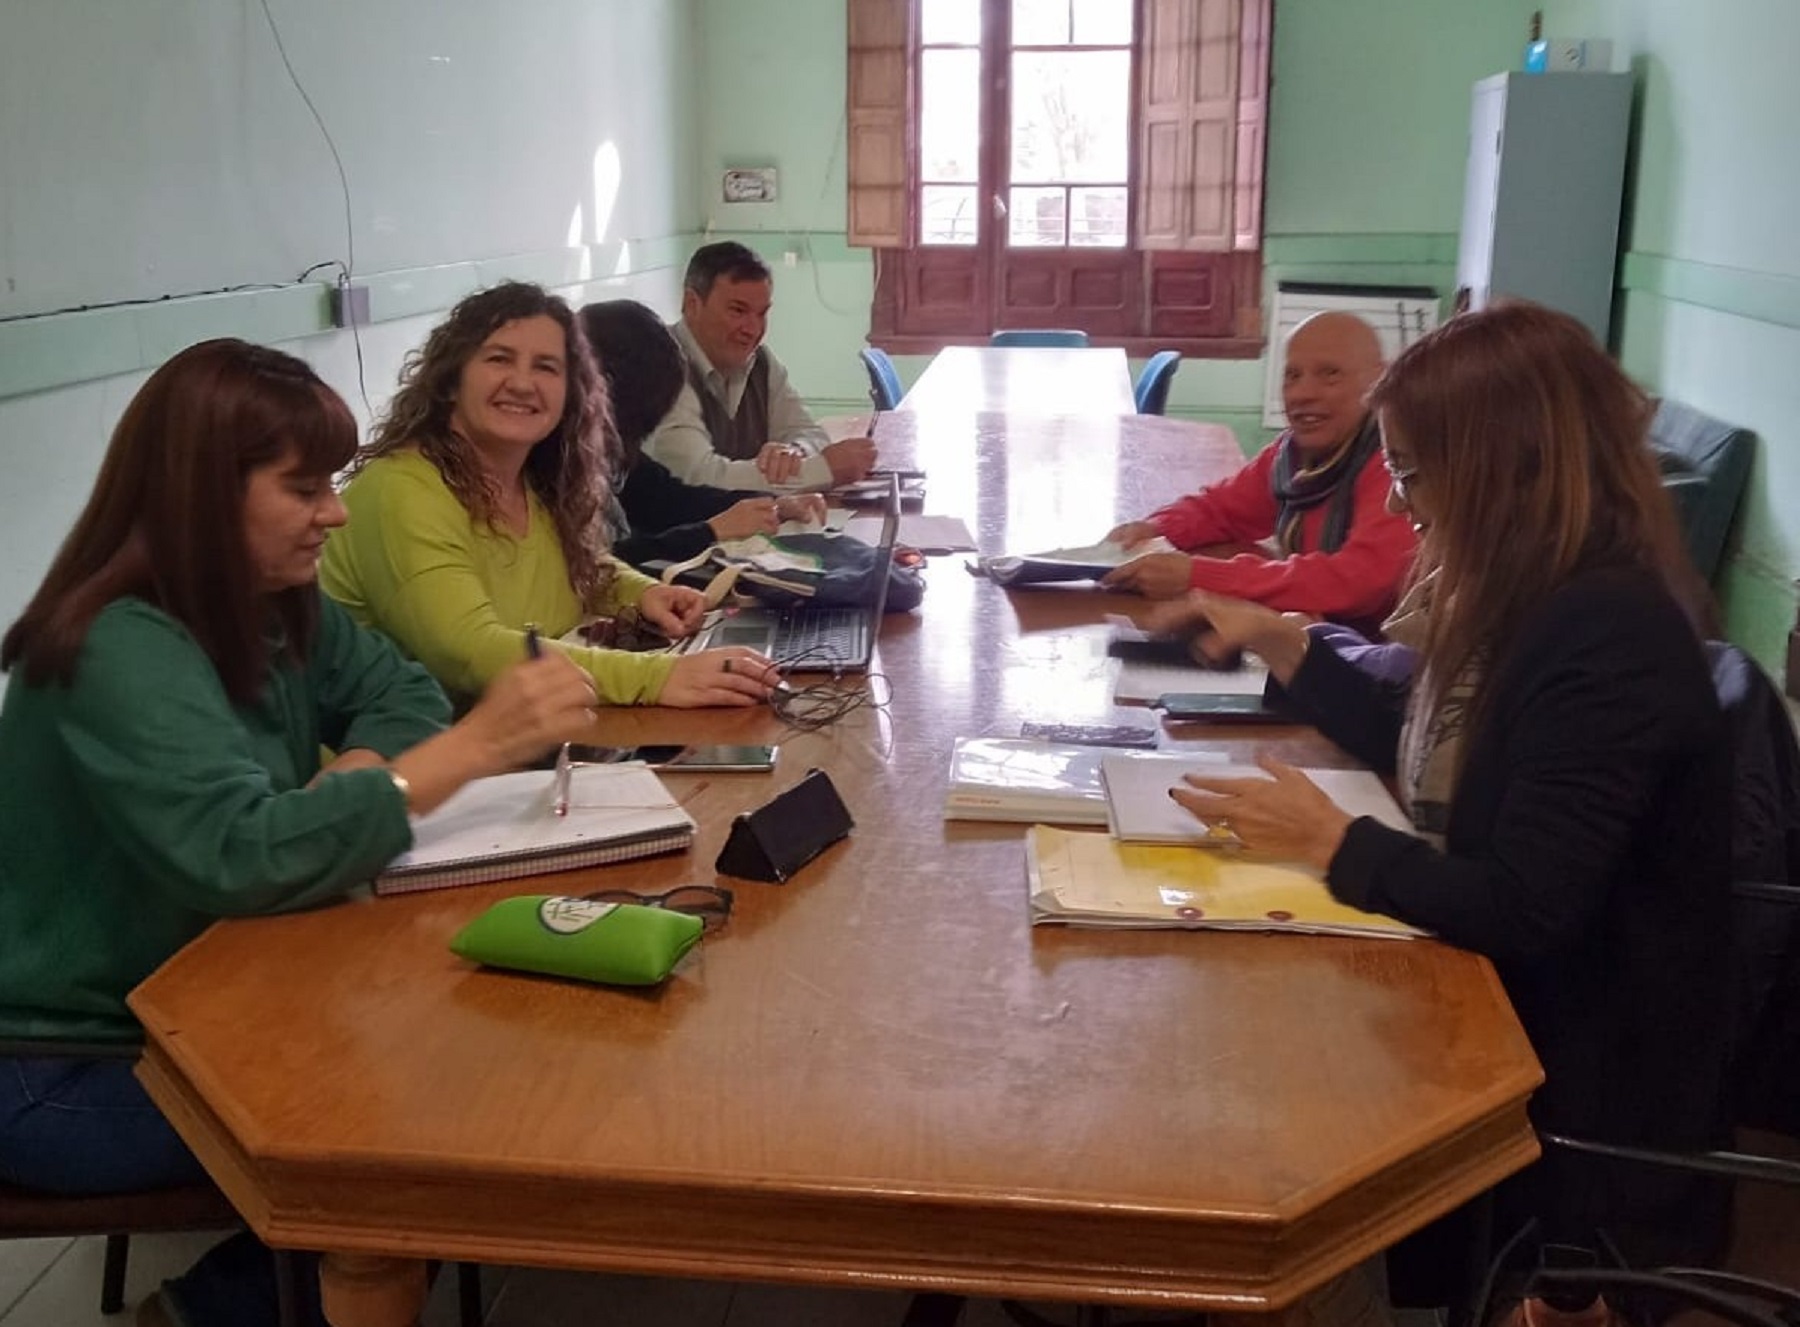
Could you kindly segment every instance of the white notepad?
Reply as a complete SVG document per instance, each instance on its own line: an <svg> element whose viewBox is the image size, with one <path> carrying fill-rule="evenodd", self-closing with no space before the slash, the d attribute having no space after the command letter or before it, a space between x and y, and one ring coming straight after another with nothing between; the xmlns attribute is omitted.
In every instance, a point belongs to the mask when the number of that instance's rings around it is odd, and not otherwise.
<svg viewBox="0 0 1800 1327"><path fill-rule="evenodd" d="M1168 791L1190 773L1219 778L1270 778L1260 767L1216 764L1177 755L1156 755L1122 760L1110 752L1101 760L1110 826L1116 838L1128 842L1203 845L1213 841L1205 824L1169 797ZM1368 770L1306 768L1299 770L1350 816L1370 816L1390 826L1412 834L1413 826L1376 774Z"/></svg>
<svg viewBox="0 0 1800 1327"><path fill-rule="evenodd" d="M571 772L569 814L557 817L554 810L554 775L548 771L520 771L471 781L436 809L414 821L414 847L396 858L374 882L375 893L386 894L480 883L602 864L687 848L692 842L696 824L653 772L641 764L577 765Z"/></svg>

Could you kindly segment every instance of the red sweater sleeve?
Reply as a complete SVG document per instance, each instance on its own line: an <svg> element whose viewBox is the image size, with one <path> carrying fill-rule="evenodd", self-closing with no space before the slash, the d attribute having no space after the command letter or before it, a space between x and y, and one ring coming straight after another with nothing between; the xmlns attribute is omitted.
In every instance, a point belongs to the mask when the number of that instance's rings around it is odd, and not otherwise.
<svg viewBox="0 0 1800 1327"><path fill-rule="evenodd" d="M1349 532L1344 544L1334 553L1308 552L1274 560L1247 553L1230 559L1194 558L1191 584L1196 588L1259 602L1281 611L1298 611L1345 621L1377 621L1393 609L1403 579L1411 564L1417 542L1409 519L1386 511L1390 475L1378 458L1371 458L1358 477ZM1199 502L1210 490L1189 501Z"/></svg>
<svg viewBox="0 0 1800 1327"><path fill-rule="evenodd" d="M1218 543L1256 543L1273 535L1278 511L1272 492L1271 474L1279 443L1278 438L1230 478L1159 509L1148 520L1178 549L1186 550Z"/></svg>

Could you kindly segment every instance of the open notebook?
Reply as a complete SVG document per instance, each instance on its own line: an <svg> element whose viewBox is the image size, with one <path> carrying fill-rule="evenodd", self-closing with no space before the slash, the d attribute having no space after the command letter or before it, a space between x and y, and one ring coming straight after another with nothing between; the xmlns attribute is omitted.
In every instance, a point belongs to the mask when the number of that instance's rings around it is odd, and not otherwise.
<svg viewBox="0 0 1800 1327"><path fill-rule="evenodd" d="M688 848L696 825L653 772L639 764L576 765L572 771L568 814L554 814L554 775L547 771L523 771L473 780L432 812L414 820L414 847L396 858L373 883L377 895L488 882L596 865Z"/></svg>

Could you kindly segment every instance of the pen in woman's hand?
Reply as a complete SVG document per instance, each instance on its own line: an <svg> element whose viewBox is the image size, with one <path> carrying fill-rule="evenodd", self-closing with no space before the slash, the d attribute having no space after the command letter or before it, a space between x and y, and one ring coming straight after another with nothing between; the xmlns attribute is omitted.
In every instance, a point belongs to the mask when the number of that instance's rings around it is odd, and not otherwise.
<svg viewBox="0 0 1800 1327"><path fill-rule="evenodd" d="M553 813L559 817L567 816L569 810L572 774L569 742L563 742L559 750L553 781ZM542 646L536 625L529 622L526 626L525 643L528 658L535 660L542 657Z"/></svg>

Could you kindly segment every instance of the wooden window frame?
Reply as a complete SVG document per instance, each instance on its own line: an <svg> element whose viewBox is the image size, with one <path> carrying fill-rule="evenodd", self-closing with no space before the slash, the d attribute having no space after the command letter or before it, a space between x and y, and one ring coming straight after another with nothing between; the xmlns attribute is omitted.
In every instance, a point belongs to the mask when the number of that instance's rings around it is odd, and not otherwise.
<svg viewBox="0 0 1800 1327"><path fill-rule="evenodd" d="M1272 0L1137 0L1132 116L1133 176L1128 204L1129 241L1125 249L1007 247L1003 234L986 234L978 246L926 246L918 243L918 0L849 0L849 243L874 250L876 274L869 340L893 353L929 353L950 344L984 344L994 326L1081 326L1095 345L1121 346L1134 355L1172 347L1191 357L1254 358L1263 352L1261 231ZM984 50L998 50L1002 0L985 0ZM1000 180L1000 134L983 135L986 180ZM1003 224L989 215L981 222L987 230ZM990 123L1004 124L1004 111L996 109Z"/></svg>

